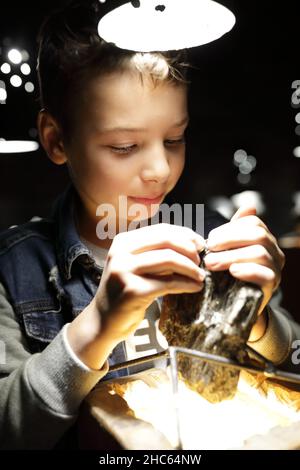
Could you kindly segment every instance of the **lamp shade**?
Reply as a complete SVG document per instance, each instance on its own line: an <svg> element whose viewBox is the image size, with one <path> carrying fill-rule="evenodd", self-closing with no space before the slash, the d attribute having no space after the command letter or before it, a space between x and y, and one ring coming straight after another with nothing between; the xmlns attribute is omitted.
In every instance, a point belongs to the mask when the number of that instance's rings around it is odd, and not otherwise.
<svg viewBox="0 0 300 470"><path fill-rule="evenodd" d="M229 9L211 0L140 0L138 7L129 2L107 13L100 21L98 27L98 33L105 41L114 43L119 48L142 52L176 50L199 46L216 40L232 29L235 23L235 16Z"/></svg>

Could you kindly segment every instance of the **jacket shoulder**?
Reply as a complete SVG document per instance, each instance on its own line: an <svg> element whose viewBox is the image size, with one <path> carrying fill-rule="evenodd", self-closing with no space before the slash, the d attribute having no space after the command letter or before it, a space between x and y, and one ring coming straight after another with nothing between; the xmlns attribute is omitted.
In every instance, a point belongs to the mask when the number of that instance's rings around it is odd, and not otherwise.
<svg viewBox="0 0 300 470"><path fill-rule="evenodd" d="M12 227L1 232L0 233L0 255L4 254L11 249L16 246L24 243L30 239L39 239L40 241L49 242L53 240L54 224L52 220L44 218L42 219L33 219L30 221L20 225Z"/></svg>

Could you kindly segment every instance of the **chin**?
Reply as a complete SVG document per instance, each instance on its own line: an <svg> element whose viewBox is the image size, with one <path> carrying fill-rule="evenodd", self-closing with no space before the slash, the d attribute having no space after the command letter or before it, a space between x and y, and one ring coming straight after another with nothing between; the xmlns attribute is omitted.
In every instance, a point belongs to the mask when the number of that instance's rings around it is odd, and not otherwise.
<svg viewBox="0 0 300 470"><path fill-rule="evenodd" d="M149 207L147 207L145 206L144 214L138 213L137 214L132 216L128 216L128 222L132 222L132 221L136 222L145 221L152 218L153 217L157 214L159 210L160 204L154 204Z"/></svg>

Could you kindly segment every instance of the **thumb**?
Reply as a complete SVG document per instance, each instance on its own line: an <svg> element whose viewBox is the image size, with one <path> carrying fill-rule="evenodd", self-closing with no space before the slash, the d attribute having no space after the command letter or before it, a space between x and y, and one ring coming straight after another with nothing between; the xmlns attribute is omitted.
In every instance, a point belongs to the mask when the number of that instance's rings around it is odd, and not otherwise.
<svg viewBox="0 0 300 470"><path fill-rule="evenodd" d="M237 210L231 219L231 221L234 221L243 217L252 215L256 215L257 212L255 207L253 206L242 206Z"/></svg>

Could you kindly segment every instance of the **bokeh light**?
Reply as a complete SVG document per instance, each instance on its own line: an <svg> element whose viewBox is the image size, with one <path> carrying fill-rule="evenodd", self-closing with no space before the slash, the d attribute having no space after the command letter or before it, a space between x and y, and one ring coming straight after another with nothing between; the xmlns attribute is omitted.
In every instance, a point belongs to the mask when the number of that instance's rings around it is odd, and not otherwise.
<svg viewBox="0 0 300 470"><path fill-rule="evenodd" d="M7 97L7 93L5 88L0 86L0 102L1 104L5 104Z"/></svg>
<svg viewBox="0 0 300 470"><path fill-rule="evenodd" d="M24 63L22 64L20 69L23 75L29 75L31 73L31 69L29 65L30 64Z"/></svg>
<svg viewBox="0 0 300 470"><path fill-rule="evenodd" d="M245 174L239 173L237 177L238 182L243 185L249 184L251 180L251 174Z"/></svg>
<svg viewBox="0 0 300 470"><path fill-rule="evenodd" d="M6 63L3 63L1 66L1 72L4 74L9 74L11 72L11 68L10 64Z"/></svg>
<svg viewBox="0 0 300 470"><path fill-rule="evenodd" d="M27 82L25 85L25 89L28 93L32 93L34 90L34 84L31 82Z"/></svg>
<svg viewBox="0 0 300 470"><path fill-rule="evenodd" d="M20 87L22 85L22 81L21 77L17 75L13 75L10 79L10 82L13 87Z"/></svg>
<svg viewBox="0 0 300 470"><path fill-rule="evenodd" d="M262 198L262 196L260 192L252 190L247 190L233 195L231 198L235 208L236 209L243 206L252 206L256 208L257 212L258 215L262 215L265 212L266 208Z"/></svg>
<svg viewBox="0 0 300 470"><path fill-rule="evenodd" d="M247 161L252 167L252 171L256 168L257 164L257 161L255 157L251 155L247 156Z"/></svg>
<svg viewBox="0 0 300 470"><path fill-rule="evenodd" d="M22 61L24 62L28 61L30 57L29 53L25 50L22 50L21 53L22 57Z"/></svg>
<svg viewBox="0 0 300 470"><path fill-rule="evenodd" d="M8 53L8 58L12 64L18 64L22 62L22 56L21 52L17 49L11 49Z"/></svg>
<svg viewBox="0 0 300 470"><path fill-rule="evenodd" d="M239 166L242 162L246 160L247 156L247 152L241 148L234 153L234 164L239 167Z"/></svg>
<svg viewBox="0 0 300 470"><path fill-rule="evenodd" d="M252 165L247 161L249 160L245 160L239 167L239 169L240 173L246 175L251 173L253 168L252 169Z"/></svg>
<svg viewBox="0 0 300 470"><path fill-rule="evenodd" d="M294 157L299 158L300 158L300 146L298 146L294 148L293 153Z"/></svg>
<svg viewBox="0 0 300 470"><path fill-rule="evenodd" d="M31 128L30 130L29 128L28 134L30 137L34 139L37 138L38 134L38 132L36 128Z"/></svg>

